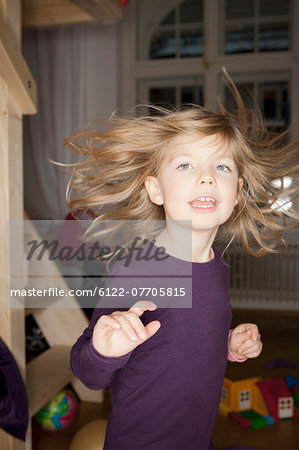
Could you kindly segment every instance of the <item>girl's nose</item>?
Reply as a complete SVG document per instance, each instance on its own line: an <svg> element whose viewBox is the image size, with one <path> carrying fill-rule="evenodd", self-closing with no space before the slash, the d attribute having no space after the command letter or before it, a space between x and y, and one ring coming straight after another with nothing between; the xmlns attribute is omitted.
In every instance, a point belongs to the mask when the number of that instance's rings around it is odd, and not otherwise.
<svg viewBox="0 0 299 450"><path fill-rule="evenodd" d="M204 178L206 179L201 179L200 184L205 184L203 183L209 184L213 184L213 180L211 178L209 179Z"/></svg>
<svg viewBox="0 0 299 450"><path fill-rule="evenodd" d="M210 184L210 185L214 183L214 179L211 173L207 172L206 173L199 175L198 179L198 183L201 184Z"/></svg>

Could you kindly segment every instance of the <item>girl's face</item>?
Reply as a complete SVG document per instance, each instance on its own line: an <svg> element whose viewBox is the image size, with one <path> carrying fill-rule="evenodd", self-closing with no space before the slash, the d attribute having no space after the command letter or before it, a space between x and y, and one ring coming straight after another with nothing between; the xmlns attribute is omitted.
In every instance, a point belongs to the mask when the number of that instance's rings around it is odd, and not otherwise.
<svg viewBox="0 0 299 450"><path fill-rule="evenodd" d="M201 138L179 135L169 147L166 157L160 168L158 177L148 176L145 182L145 186L152 202L159 205L163 205L167 220L192 220L192 229L200 231L217 230L219 226L228 220L232 213L235 206L238 202L237 197L238 189L242 188L243 180L238 177L238 171L230 149L219 136L209 136Z"/></svg>

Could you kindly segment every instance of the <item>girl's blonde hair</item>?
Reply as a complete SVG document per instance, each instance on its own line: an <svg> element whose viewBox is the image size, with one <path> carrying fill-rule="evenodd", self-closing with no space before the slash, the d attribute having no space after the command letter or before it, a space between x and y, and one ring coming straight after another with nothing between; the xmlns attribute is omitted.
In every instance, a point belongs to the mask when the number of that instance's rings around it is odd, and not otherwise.
<svg viewBox="0 0 299 450"><path fill-rule="evenodd" d="M91 210L97 215L87 233L92 239L96 238L96 233L92 234L95 225L102 221L127 220L142 221L161 220L165 219L163 207L153 204L150 200L144 185L147 176L157 176L169 145L175 138L181 135L202 137L215 135L221 138L232 150L239 174L244 181L243 186L238 193L238 203L228 221L220 227L218 237L227 247L234 241L240 242L246 251L256 256L261 256L269 252L279 252L283 241L282 232L298 225L299 214L292 209L282 209L277 202L282 197L288 197L288 201L294 201L298 196L295 188L284 190L283 177L295 175L299 167L298 136L294 136L294 130L288 130L280 134L271 133L265 129L259 110L247 110L235 85L230 80L230 88L237 103L237 112L233 114L227 111L220 105L220 112L213 112L195 105L178 110L170 111L162 108L150 107L155 115L120 117L112 117L108 120L104 131L80 130L64 141L66 148L87 156L84 160L75 164L68 184L67 195L67 204L73 213L77 210ZM280 188L273 182L278 179L282 180Z"/></svg>

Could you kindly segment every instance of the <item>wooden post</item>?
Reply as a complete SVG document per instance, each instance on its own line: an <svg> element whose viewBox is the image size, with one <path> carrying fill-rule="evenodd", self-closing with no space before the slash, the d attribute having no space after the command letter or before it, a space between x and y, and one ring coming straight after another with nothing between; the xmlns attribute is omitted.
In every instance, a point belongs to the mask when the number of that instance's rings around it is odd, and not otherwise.
<svg viewBox="0 0 299 450"><path fill-rule="evenodd" d="M0 200L1 207L0 226L0 275L0 335L11 350L24 377L25 375L25 332L24 309L14 309L9 307L6 289L6 267L7 257L5 245L7 237L5 227L9 220L22 220L23 216L23 162L22 139L22 117L27 102L27 112L36 110L34 95L27 95L25 85L22 81L23 74L19 74L17 67L20 60L26 73L31 75L25 62L22 58L20 49L21 35L21 0L0 0L0 11L1 21L4 25L0 31L0 66L5 63L9 64L10 74L14 74L17 83L15 92L10 79L6 79L9 73L0 71ZM0 430L0 444L1 450L18 450L25 449L25 443L13 438L2 430ZM14 51L13 55L6 44L7 35ZM23 236L20 236L20 244L22 245ZM23 98L18 102L19 94ZM35 91L35 84L31 92Z"/></svg>

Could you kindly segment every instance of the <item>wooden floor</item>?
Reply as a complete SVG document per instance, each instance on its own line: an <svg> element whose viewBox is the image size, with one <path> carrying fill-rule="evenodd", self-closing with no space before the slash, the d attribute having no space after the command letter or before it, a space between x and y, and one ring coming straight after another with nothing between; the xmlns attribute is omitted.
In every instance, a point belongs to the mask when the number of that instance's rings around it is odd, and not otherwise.
<svg viewBox="0 0 299 450"><path fill-rule="evenodd" d="M253 376L261 376L267 378L280 376L284 377L291 375L299 378L299 317L284 317L280 315L268 317L246 314L239 315L235 314L233 321L233 326L243 322L250 322L257 323L261 331L264 346L262 354L256 359L250 360L245 363L228 363L226 374L229 378L233 380L245 378ZM214 432L213 439L215 450L219 450L226 446L245 446L260 450L299 450L299 419L293 420L289 420L270 426L254 430L244 429L231 420L219 415ZM269 371L263 366L267 363L277 359L281 359L298 363L296 369L282 368Z"/></svg>
<svg viewBox="0 0 299 450"><path fill-rule="evenodd" d="M270 316L234 312L233 327L242 322L253 322L259 325L264 343L263 354L258 358L242 364L236 363L228 363L226 375L232 379L238 379L255 376L271 377L293 375L299 377L299 316L285 317L281 314ZM215 450L220 450L228 446L245 446L260 450L299 450L299 419L287 421L267 427L255 430L244 429L229 419L219 415L214 432L213 439ZM78 416L73 424L67 429L52 433L42 431L39 426L33 420L33 450L69 450L69 446L73 436L84 424L99 418L107 418L109 414L109 405L106 401L103 405L88 403L80 403ZM263 367L266 363L277 359L281 359L296 362L298 366L294 369L281 368L270 371Z"/></svg>

